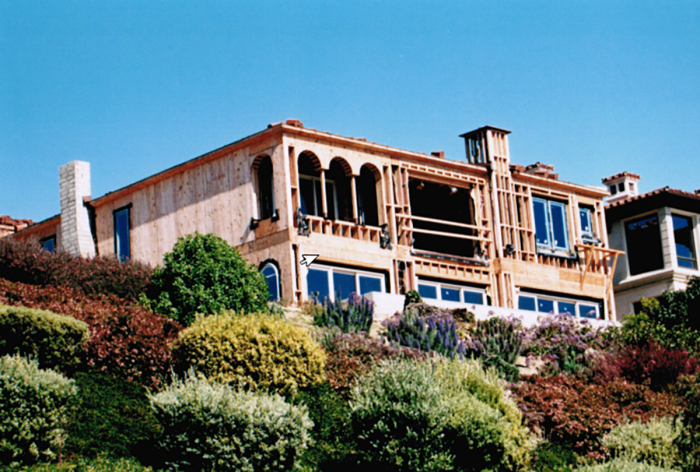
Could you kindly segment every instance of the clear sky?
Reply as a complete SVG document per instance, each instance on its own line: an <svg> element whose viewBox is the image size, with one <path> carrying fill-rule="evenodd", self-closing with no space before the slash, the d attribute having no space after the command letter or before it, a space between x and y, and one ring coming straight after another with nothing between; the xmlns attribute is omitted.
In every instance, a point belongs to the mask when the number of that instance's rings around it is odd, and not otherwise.
<svg viewBox="0 0 700 472"><path fill-rule="evenodd" d="M448 159L465 159L461 134L487 124L511 130L510 149L514 164L552 163L562 179L586 185L601 185L601 178L625 170L641 174L641 192L668 185L692 192L700 186L700 1L364 1L106 1L0 0L0 214L41 220L59 213L58 166L75 159L92 164L92 194L96 197L261 130L271 123L294 117L308 127L420 152L444 150Z"/></svg>

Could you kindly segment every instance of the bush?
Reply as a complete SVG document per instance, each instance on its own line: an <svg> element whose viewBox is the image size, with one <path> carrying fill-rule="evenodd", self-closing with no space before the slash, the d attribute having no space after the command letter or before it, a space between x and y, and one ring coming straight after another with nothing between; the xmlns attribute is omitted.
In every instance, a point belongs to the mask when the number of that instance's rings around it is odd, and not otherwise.
<svg viewBox="0 0 700 472"><path fill-rule="evenodd" d="M76 412L68 428L68 438L65 450L83 457L97 457L102 454L118 457L136 456L151 460L151 448L160 431L159 427L149 403L146 390L139 385L112 378L99 372L77 373L75 380L79 392L75 402Z"/></svg>
<svg viewBox="0 0 700 472"><path fill-rule="evenodd" d="M0 357L0 439L0 464L9 464L32 463L37 461L54 459L61 450L65 441L65 427L69 413L69 402L77 393L74 382L53 371L40 369L35 361L16 356Z"/></svg>
<svg viewBox="0 0 700 472"><path fill-rule="evenodd" d="M533 472L571 472L578 462L579 456L568 446L547 441L539 443L534 453L534 457Z"/></svg>
<svg viewBox="0 0 700 472"><path fill-rule="evenodd" d="M312 425L305 407L292 406L277 395L235 391L229 386L212 383L191 373L182 381L175 381L162 392L150 397L152 404L164 432L157 445L163 451L167 470L190 471L244 471L271 470L288 471L292 469L296 459L309 444Z"/></svg>
<svg viewBox="0 0 700 472"><path fill-rule="evenodd" d="M419 303L423 303L423 300L420 294L417 290L409 290L406 294L404 300L404 307L403 305L404 311L411 304Z"/></svg>
<svg viewBox="0 0 700 472"><path fill-rule="evenodd" d="M356 334L339 334L332 337L324 346L327 354L326 369L326 375L330 387L339 390L341 394L345 395L356 379L368 372L374 364L384 359L412 358L417 359L425 359L426 355L421 351L410 348L387 345L383 341Z"/></svg>
<svg viewBox="0 0 700 472"><path fill-rule="evenodd" d="M0 303L11 305L19 305L46 310L61 314L72 316L88 324L90 335L87 343L86 364L116 377L131 381L135 381L149 388L157 387L163 377L171 370L171 355L170 346L177 337L180 326L168 319L134 306L123 300L113 296L86 296L79 292L66 288L42 287L13 283L0 279Z"/></svg>
<svg viewBox="0 0 700 472"><path fill-rule="evenodd" d="M592 366L585 353L592 349L604 349L608 347L603 331L594 328L585 320L579 320L567 314L558 314L544 317L540 319L538 324L525 331L525 338L523 352L530 355L541 356L548 362L554 373L562 372L579 373Z"/></svg>
<svg viewBox="0 0 700 472"><path fill-rule="evenodd" d="M486 320L477 321L474 327L468 331L467 350L472 357L479 358L484 366L495 368L504 378L510 381L516 381L519 375L519 371L515 364L522 351L524 338L521 323L517 318L510 318L492 317Z"/></svg>
<svg viewBox="0 0 700 472"><path fill-rule="evenodd" d="M114 458L102 455L94 459L86 458L77 458L67 461L66 459L59 464L39 464L19 469L23 472L152 472L152 468L143 466L136 460L129 458ZM5 472L17 471L17 468L9 468L5 469L0 466L0 471Z"/></svg>
<svg viewBox="0 0 700 472"><path fill-rule="evenodd" d="M43 368L53 368L63 371L74 369L83 360L88 339L88 325L72 317L60 315L52 312L28 308L12 307L0 305L0 355L17 353L27 357L35 358Z"/></svg>
<svg viewBox="0 0 700 472"><path fill-rule="evenodd" d="M625 459L616 459L609 462L593 465L583 466L574 470L577 472L675 472L675 469L669 469L646 464L641 462L637 462Z"/></svg>
<svg viewBox="0 0 700 472"><path fill-rule="evenodd" d="M476 361L457 362L444 360L432 363L403 360L405 361L381 361L353 387L351 395L351 422L363 464L381 470L409 471L458 470L462 471L501 467L508 469L519 469L527 466L529 450L526 430L521 425L521 417L514 403L506 397L504 389L495 373L485 373Z"/></svg>
<svg viewBox="0 0 700 472"><path fill-rule="evenodd" d="M681 389L684 393L684 398L686 402L686 407L680 416L682 423L682 433L676 438L675 443L679 450L682 463L682 469L688 472L700 470L700 376L680 379Z"/></svg>
<svg viewBox="0 0 700 472"><path fill-rule="evenodd" d="M104 257L84 258L63 252L50 253L37 244L17 240L13 238L3 238L0 242L0 278L15 282L37 285L71 288L86 295L113 295L131 301L137 300L148 284L152 271L149 266L133 261L121 262L113 257Z"/></svg>
<svg viewBox="0 0 700 472"><path fill-rule="evenodd" d="M700 319L697 315L700 311L700 278L696 277L691 277L688 282L686 290L676 291L667 291L655 299L644 301L643 306L644 311L652 321L657 322L670 329L676 326L683 326L691 329L695 331L700 331Z"/></svg>
<svg viewBox="0 0 700 472"><path fill-rule="evenodd" d="M385 335L388 341L394 345L414 348L428 353L435 352L451 359L456 357L463 358L466 352L465 342L458 337L455 320L451 315L431 315L424 318L418 315L414 309L410 308L402 314L397 314L385 321L386 331Z"/></svg>
<svg viewBox="0 0 700 472"><path fill-rule="evenodd" d="M647 314L642 313L634 315L628 315L624 319L621 327L609 327L609 337L612 343L623 347L629 345L641 346L653 342L670 349L677 349L686 350L697 357L700 352L700 332L680 324L668 327L659 322L651 320ZM654 305L655 301L643 300L643 305L648 307L650 303Z"/></svg>
<svg viewBox="0 0 700 472"><path fill-rule="evenodd" d="M603 446L616 458L626 459L666 468L671 468L679 464L678 448L674 445L674 441L680 434L679 429L674 427L672 418L664 418L660 419L652 418L646 423L636 422L624 423L613 428L602 440Z"/></svg>
<svg viewBox="0 0 700 472"><path fill-rule="evenodd" d="M657 393L645 386L634 384L618 379L596 383L580 375L560 374L551 377L533 376L515 386L513 390L524 413L528 426L556 443L571 446L576 453L598 460L606 457L606 452L600 441L604 435L626 420L645 422L654 417L672 416L680 411L680 400L669 393Z"/></svg>
<svg viewBox="0 0 700 472"><path fill-rule="evenodd" d="M196 233L178 239L172 251L164 255L164 266L156 268L145 296L141 300L152 310L170 317L187 326L193 322L196 314L217 314L226 309L246 313L266 310L269 293L265 278L256 268L241 257L237 249L231 247L221 238L211 234L205 235Z"/></svg>
<svg viewBox="0 0 700 472"><path fill-rule="evenodd" d="M245 383L249 388L269 389L287 392L322 382L325 362L325 355L322 349L305 330L286 321L263 314L237 316L229 311L200 319L190 327L182 331L175 353L182 371L192 367L214 381L225 383Z"/></svg>
<svg viewBox="0 0 700 472"><path fill-rule="evenodd" d="M346 333L351 332L369 332L373 321L374 306L374 302L353 292L349 297L347 302L337 301L332 301L328 298L324 299L323 310L315 312L313 321L315 326L326 327L336 327L341 331Z"/></svg>

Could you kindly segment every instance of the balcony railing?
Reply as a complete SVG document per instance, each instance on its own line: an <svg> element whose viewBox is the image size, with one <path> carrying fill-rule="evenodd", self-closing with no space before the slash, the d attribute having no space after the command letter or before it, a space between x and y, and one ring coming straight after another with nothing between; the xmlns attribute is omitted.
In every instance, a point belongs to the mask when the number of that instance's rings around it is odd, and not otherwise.
<svg viewBox="0 0 700 472"><path fill-rule="evenodd" d="M328 235L354 239L357 240L378 243L380 242L381 229L379 227L359 225L353 222L337 220L327 220L321 217L306 215L308 221L309 229L311 233Z"/></svg>
<svg viewBox="0 0 700 472"><path fill-rule="evenodd" d="M474 253L472 257L479 256L478 251L484 251L483 255L487 255L492 257L488 250L490 246L491 238L491 229L484 226L463 223L411 215L400 214L396 215L398 222L398 238L399 244L413 246L413 234L422 234L444 238L448 238L442 241L454 242L454 240L462 240L465 244L468 240L474 242ZM441 253L450 254L449 249L441 246L439 247L425 247L417 248ZM422 228L419 226L435 226L453 228L458 230L454 232L450 231L440 231L433 229ZM464 234L468 232L473 234Z"/></svg>

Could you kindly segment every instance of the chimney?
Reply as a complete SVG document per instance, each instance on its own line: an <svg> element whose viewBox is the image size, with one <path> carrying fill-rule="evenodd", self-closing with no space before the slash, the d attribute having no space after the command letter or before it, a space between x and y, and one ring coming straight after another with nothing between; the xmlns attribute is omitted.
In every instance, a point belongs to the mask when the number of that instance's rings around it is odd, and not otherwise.
<svg viewBox="0 0 700 472"><path fill-rule="evenodd" d="M431 154L431 156L439 158L444 158L445 156L445 155L444 151L432 151Z"/></svg>
<svg viewBox="0 0 700 472"><path fill-rule="evenodd" d="M639 175L624 171L624 172L608 177L602 179L603 184L607 186L611 195L606 198L606 203L610 204L626 198L634 197L638 195L638 181L641 179Z"/></svg>
<svg viewBox="0 0 700 472"><path fill-rule="evenodd" d="M88 210L84 204L84 197L91 197L90 162L73 161L59 168L60 197L61 201L61 217L62 249L71 254L86 257L95 257L95 247L91 232Z"/></svg>

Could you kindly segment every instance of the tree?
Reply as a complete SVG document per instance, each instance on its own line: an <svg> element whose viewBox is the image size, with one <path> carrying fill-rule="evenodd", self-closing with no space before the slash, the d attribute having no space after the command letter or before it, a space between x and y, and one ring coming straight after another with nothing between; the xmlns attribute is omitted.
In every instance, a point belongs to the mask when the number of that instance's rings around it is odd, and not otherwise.
<svg viewBox="0 0 700 472"><path fill-rule="evenodd" d="M188 326L194 321L196 313L217 314L227 309L247 313L259 311L267 311L267 302L269 298L268 288L264 277L253 265L244 260L236 249L231 247L221 238L211 234L205 235L196 233L178 239L172 251L164 255L164 267L156 268L145 295L142 299L143 303L152 310L170 317Z"/></svg>

